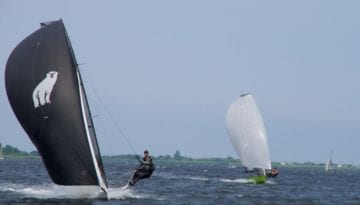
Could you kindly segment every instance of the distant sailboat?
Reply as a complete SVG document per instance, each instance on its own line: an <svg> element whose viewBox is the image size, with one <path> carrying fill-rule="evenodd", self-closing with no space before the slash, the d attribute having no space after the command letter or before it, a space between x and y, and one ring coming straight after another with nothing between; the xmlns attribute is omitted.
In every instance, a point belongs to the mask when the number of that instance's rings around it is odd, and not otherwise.
<svg viewBox="0 0 360 205"><path fill-rule="evenodd" d="M330 171L334 170L334 165L332 161L332 150L330 153L330 156L328 160L325 165L325 170L326 172L330 172Z"/></svg>
<svg viewBox="0 0 360 205"><path fill-rule="evenodd" d="M4 159L3 154L3 150L1 142L0 144L0 160Z"/></svg>
<svg viewBox="0 0 360 205"><path fill-rule="evenodd" d="M266 175L271 169L271 164L266 133L263 121L254 99L250 93L242 95L232 103L228 109L226 117L226 122L229 138L246 171L253 172L257 175L251 178L257 183L264 183L266 180Z"/></svg>
<svg viewBox="0 0 360 205"><path fill-rule="evenodd" d="M103 165L92 119L83 83L70 41L62 20L41 23L41 28L30 35L17 45L8 59L5 72L5 82L8 99L17 118L40 154L51 179L55 183L80 194L85 194L101 196L106 196L108 188Z"/></svg>

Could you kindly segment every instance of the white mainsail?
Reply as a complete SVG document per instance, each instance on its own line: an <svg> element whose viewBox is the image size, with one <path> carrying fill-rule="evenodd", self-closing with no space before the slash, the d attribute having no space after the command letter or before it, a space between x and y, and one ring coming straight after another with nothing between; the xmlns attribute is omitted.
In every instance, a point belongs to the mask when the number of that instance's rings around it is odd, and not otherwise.
<svg viewBox="0 0 360 205"><path fill-rule="evenodd" d="M226 123L229 137L231 142L243 165L250 171L256 169L260 169L264 171L271 169L271 163L270 159L268 146L266 133L263 121L260 113L253 97L250 93L245 95L242 95L232 103L228 109L226 117Z"/></svg>

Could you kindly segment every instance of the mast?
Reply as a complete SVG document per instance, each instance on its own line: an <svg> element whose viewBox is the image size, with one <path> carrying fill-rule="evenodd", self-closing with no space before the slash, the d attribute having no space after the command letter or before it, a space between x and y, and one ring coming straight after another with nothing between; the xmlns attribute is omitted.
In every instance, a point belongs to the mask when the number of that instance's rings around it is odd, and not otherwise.
<svg viewBox="0 0 360 205"><path fill-rule="evenodd" d="M98 146L98 141L97 141L95 129L91 113L90 107L88 102L84 85L81 76L78 64L76 60L75 56L69 37L65 28L64 29L65 35L67 40L67 44L69 48L74 66L76 69L77 76L79 87L81 106L83 121L85 125L85 129L89 146L96 172L100 188L105 192L107 192L108 185L105 176L103 165L101 158L100 150ZM93 130L92 131L93 137L92 137L89 129ZM96 150L99 156L96 156L95 150Z"/></svg>

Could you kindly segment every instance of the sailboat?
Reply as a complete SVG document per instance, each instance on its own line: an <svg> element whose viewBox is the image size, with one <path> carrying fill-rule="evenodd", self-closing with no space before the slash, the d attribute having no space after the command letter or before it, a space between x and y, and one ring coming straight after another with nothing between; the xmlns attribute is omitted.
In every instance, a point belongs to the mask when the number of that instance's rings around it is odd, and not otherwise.
<svg viewBox="0 0 360 205"><path fill-rule="evenodd" d="M0 142L0 160L4 159L3 154L2 144Z"/></svg>
<svg viewBox="0 0 360 205"><path fill-rule="evenodd" d="M325 165L325 171L328 172L335 170L334 169L334 165L332 161L332 150L330 153L330 156L328 160Z"/></svg>
<svg viewBox="0 0 360 205"><path fill-rule="evenodd" d="M62 19L56 21L41 23L41 28L31 34L18 44L12 52L7 62L5 73L5 84L8 98L11 106L18 120L40 154L49 175L53 182L73 192L97 197L106 197L108 188L99 147L96 136L94 125L79 68L68 36Z"/></svg>
<svg viewBox="0 0 360 205"><path fill-rule="evenodd" d="M232 144L244 167L246 172L252 172L256 175L249 177L255 183L264 183L267 179L266 175L271 169L271 163L270 158L265 127L259 110L252 95L250 94L243 94L232 103L227 110L226 119L226 124L229 137Z"/></svg>

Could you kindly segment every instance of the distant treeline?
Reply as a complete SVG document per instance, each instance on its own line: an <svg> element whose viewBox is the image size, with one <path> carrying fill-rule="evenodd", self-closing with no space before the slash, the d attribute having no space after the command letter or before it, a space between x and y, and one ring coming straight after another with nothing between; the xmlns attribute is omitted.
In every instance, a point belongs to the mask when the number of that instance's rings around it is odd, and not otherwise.
<svg viewBox="0 0 360 205"><path fill-rule="evenodd" d="M229 162L236 163L234 162L240 163L240 161L231 157L221 158L195 158L184 156L181 155L179 150L175 150L177 151L171 156L172 155L164 155L156 156L152 156L153 159L157 161L181 161L185 162L189 161L194 162ZM134 160L136 157L136 155L132 154L128 154L124 155L114 155L109 156L107 155L103 157L109 159L126 160Z"/></svg>
<svg viewBox="0 0 360 205"><path fill-rule="evenodd" d="M152 156L153 159L157 161L172 162L189 162L212 163L235 163L240 165L241 163L239 159L235 159L231 157L221 158L194 158L190 157L182 156L179 150L175 150L177 151L172 155L168 155ZM11 145L7 145L2 149L3 157L39 157L39 152L35 151L28 152L19 150L18 148L10 146ZM272 162L273 167L283 166L298 167L296 166L306 167L310 167L319 166L324 167L325 165L324 163L302 162L303 163L293 162ZM113 160L120 160L133 161L136 159L136 155L132 154L127 154L123 155L110 155L112 156L107 155L103 156L104 159ZM347 164L343 164L339 167L356 167L353 165ZM1 142L0 145L1 148Z"/></svg>
<svg viewBox="0 0 360 205"><path fill-rule="evenodd" d="M15 147L9 146L11 145L7 145L2 149L2 153L4 157L17 157L34 156L39 156L38 152L37 151L25 152L27 151L22 151ZM1 143L0 145L1 147Z"/></svg>
<svg viewBox="0 0 360 205"><path fill-rule="evenodd" d="M193 159L192 157L182 156L179 150L175 150L177 151L172 155L168 155L152 156L153 159L159 161L191 161L198 162L196 161L205 162L238 162L240 161L231 157L223 158L199 158ZM37 151L25 152L27 151L22 151L15 147L9 146L11 145L6 145L3 149L3 156L6 157L38 157L39 153ZM102 156L106 159L128 160L132 160L136 159L136 155L132 154L126 154L124 155L115 155L107 156L109 155Z"/></svg>

